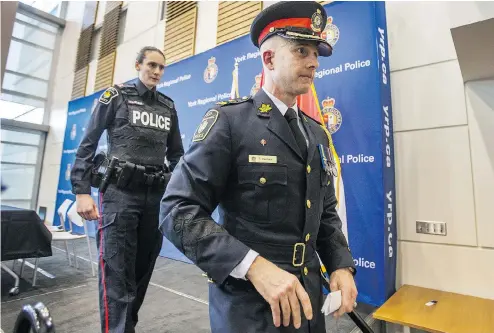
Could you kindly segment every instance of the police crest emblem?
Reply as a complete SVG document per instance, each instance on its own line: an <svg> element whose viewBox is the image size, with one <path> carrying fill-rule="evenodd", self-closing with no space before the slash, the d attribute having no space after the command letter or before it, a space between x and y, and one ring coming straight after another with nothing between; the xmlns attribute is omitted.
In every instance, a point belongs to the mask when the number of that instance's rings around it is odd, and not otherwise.
<svg viewBox="0 0 494 333"><path fill-rule="evenodd" d="M208 61L208 65L204 71L203 77L205 82L208 83L210 83L214 81L217 76L218 72L218 67L216 63L215 64L216 59L215 57L211 57Z"/></svg>
<svg viewBox="0 0 494 333"><path fill-rule="evenodd" d="M330 133L333 134L338 131L341 126L342 122L342 117L341 113L338 109L334 107L335 103L335 98L328 98L322 101L322 108L323 106L322 112L324 124Z"/></svg>
<svg viewBox="0 0 494 333"><path fill-rule="evenodd" d="M332 47L336 44L339 39L340 32L338 27L337 26L333 24L333 19L332 17L328 17L326 26L324 30L321 34L321 37L327 41Z"/></svg>
<svg viewBox="0 0 494 333"><path fill-rule="evenodd" d="M317 11L312 15L311 20L311 29L315 32L321 32L322 25L323 21L323 18L320 10L318 8Z"/></svg>

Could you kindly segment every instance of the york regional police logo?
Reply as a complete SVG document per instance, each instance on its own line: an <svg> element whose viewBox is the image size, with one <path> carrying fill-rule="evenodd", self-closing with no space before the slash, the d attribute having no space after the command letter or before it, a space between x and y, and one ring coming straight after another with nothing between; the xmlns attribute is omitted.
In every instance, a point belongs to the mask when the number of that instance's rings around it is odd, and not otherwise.
<svg viewBox="0 0 494 333"><path fill-rule="evenodd" d="M211 57L208 61L208 65L204 71L204 75L203 75L205 83L210 83L214 81L217 76L218 72L218 67L215 62L216 60L216 58L215 57Z"/></svg>
<svg viewBox="0 0 494 333"><path fill-rule="evenodd" d="M250 93L251 96L253 96L260 90L262 75L263 74L259 74L255 76L255 83L252 87Z"/></svg>
<svg viewBox="0 0 494 333"><path fill-rule="evenodd" d="M340 32L338 27L331 22L333 22L333 18L332 17L328 17L326 26L324 30L321 34L321 37L325 39L332 47L336 44L339 39Z"/></svg>
<svg viewBox="0 0 494 333"><path fill-rule="evenodd" d="M325 125L330 133L333 134L338 131L341 126L342 122L342 116L339 110L334 107L335 103L335 98L328 98L322 101L323 108L322 112Z"/></svg>
<svg viewBox="0 0 494 333"><path fill-rule="evenodd" d="M318 8L317 11L312 15L311 20L311 29L315 32L320 32L322 27L323 20L321 12Z"/></svg>

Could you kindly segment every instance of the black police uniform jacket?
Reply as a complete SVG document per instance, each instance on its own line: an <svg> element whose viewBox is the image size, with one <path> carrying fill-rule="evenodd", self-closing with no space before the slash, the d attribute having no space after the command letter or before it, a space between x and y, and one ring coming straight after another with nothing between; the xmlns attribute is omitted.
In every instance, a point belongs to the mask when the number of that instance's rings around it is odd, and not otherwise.
<svg viewBox="0 0 494 333"><path fill-rule="evenodd" d="M84 135L77 151L74 166L71 171L72 190L74 194L90 194L90 178L96 149L102 133L107 129L108 157L114 156L123 162L129 162L140 165L163 167L165 162L165 157L169 161L171 171L176 165L184 152L177 116L173 100L167 96L155 90L150 90L138 79L136 83L116 85L107 89L100 97L91 116Z"/></svg>
<svg viewBox="0 0 494 333"><path fill-rule="evenodd" d="M173 244L211 278L209 293L211 327L213 332L223 333L278 332L310 332L324 332L322 281L317 251L329 274L339 268L355 267L335 208L337 203L332 178L322 167L318 144L328 148L328 138L320 124L308 117L303 116L302 121L309 140L308 159L304 160L286 120L262 88L253 98L228 103L209 110L196 131L191 145L176 167L161 203L160 230ZM274 326L270 306L248 281L229 276L251 248L255 250L262 256L298 277L310 297L313 310L313 318L309 323L302 314L302 328L296 331L292 324L287 328ZM210 216L219 204L220 224L215 223Z"/></svg>

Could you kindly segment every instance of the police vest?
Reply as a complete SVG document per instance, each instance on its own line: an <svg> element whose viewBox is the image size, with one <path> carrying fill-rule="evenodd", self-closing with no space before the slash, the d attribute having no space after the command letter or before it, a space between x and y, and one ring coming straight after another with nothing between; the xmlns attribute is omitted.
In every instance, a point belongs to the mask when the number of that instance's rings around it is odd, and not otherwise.
<svg viewBox="0 0 494 333"><path fill-rule="evenodd" d="M110 126L108 131L109 149L109 155L118 157L121 160L143 165L148 165L163 166L167 145L167 139L169 134L172 129L172 116L175 112L173 102L161 94L157 94L158 98L151 105L147 105L134 86L125 85L118 88L122 93L123 101L116 111L114 123Z"/></svg>

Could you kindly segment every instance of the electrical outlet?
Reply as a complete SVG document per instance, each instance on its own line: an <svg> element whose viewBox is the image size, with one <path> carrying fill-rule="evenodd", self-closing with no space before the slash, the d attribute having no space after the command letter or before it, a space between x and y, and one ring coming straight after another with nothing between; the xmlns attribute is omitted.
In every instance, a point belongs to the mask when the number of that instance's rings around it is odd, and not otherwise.
<svg viewBox="0 0 494 333"><path fill-rule="evenodd" d="M427 221L416 221L416 232L418 233L436 235L446 236L447 235L446 224L445 222Z"/></svg>

